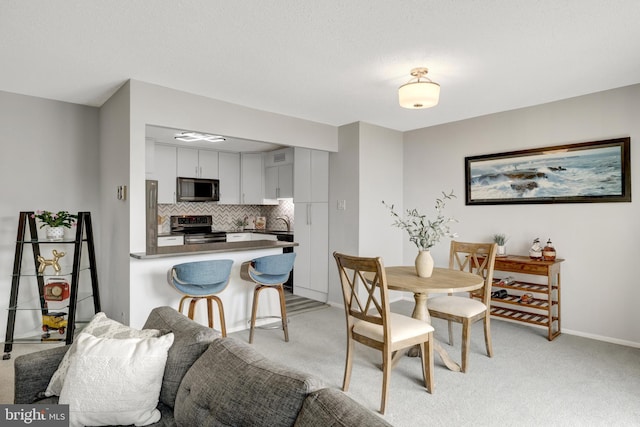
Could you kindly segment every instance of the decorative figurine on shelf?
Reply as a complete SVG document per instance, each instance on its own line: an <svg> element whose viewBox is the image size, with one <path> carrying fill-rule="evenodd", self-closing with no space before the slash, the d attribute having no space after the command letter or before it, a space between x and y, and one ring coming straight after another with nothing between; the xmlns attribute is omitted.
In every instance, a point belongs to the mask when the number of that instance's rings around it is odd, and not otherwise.
<svg viewBox="0 0 640 427"><path fill-rule="evenodd" d="M70 288L69 284L65 279L57 278L50 278L44 286L44 299L47 301L62 301L70 297Z"/></svg>
<svg viewBox="0 0 640 427"><path fill-rule="evenodd" d="M64 317L68 314L64 312L49 312L46 314L42 315L42 329L46 334L46 338L49 338L49 330L57 330L59 334L64 334L66 329L68 325L68 321Z"/></svg>
<svg viewBox="0 0 640 427"><path fill-rule="evenodd" d="M556 251L550 239L551 238L549 238L546 245L543 249L542 253L544 261L554 261L556 258Z"/></svg>
<svg viewBox="0 0 640 427"><path fill-rule="evenodd" d="M59 259L65 256L65 252L59 252L55 249L52 251L53 257L52 259L46 259L39 255L36 257L39 263L38 272L39 274L43 274L47 266L52 266L56 274L59 274L61 270L59 263Z"/></svg>
<svg viewBox="0 0 640 427"><path fill-rule="evenodd" d="M535 238L531 247L529 251L529 255L531 259L540 260L542 259L542 247L540 244L540 240L539 238Z"/></svg>

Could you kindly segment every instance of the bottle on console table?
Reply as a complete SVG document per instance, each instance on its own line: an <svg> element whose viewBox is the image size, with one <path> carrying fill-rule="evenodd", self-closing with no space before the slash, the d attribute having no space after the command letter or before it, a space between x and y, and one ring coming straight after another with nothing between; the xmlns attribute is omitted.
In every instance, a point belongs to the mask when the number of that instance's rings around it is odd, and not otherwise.
<svg viewBox="0 0 640 427"><path fill-rule="evenodd" d="M543 259L546 261L554 261L556 258L556 251L550 239L548 239L546 246L543 248L542 253Z"/></svg>
<svg viewBox="0 0 640 427"><path fill-rule="evenodd" d="M529 255L531 259L538 260L542 260L543 256L542 255L542 249L543 249L540 244L540 240L539 238L535 238L531 247L529 251Z"/></svg>

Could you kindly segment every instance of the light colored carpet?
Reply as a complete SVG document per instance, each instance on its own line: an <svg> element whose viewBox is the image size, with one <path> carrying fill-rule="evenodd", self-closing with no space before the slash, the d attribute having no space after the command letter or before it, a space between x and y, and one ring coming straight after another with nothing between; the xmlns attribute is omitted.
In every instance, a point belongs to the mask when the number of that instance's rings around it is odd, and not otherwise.
<svg viewBox="0 0 640 427"><path fill-rule="evenodd" d="M481 323L473 326L469 372L464 374L449 371L436 356L434 395L427 393L423 386L419 359L404 357L392 373L387 411L384 418L396 426L640 426L640 349L621 346L563 334L551 342L547 341L543 330L493 319L492 326L494 357L489 359L484 352L484 343ZM289 366L308 372L321 378L329 387L341 388L345 353L345 322L343 308L328 307L291 315L289 326L290 342L285 344L281 329L260 329L256 331L253 346L262 353ZM382 383L379 353L357 344L349 396L376 412L379 407ZM18 354L43 346L16 346L10 361L0 361L0 403L11 403L13 399L13 361ZM444 345L456 361L460 359L460 331L458 327L455 346ZM393 311L409 315L413 304L405 301L393 304ZM446 333L446 322L434 320L437 335L443 340ZM248 342L248 330L230 335Z"/></svg>
<svg viewBox="0 0 640 427"><path fill-rule="evenodd" d="M15 358L23 354L50 348L53 346L62 345L64 344L14 344L12 350L10 359L0 361L0 404L9 404L13 403L14 389L14 363ZM2 344L2 350L4 350L4 344Z"/></svg>
<svg viewBox="0 0 640 427"><path fill-rule="evenodd" d="M640 426L640 350L564 334L549 343L543 330L492 319L494 358L488 358L485 353L482 326L480 322L473 326L469 371L465 374L449 371L436 355L435 394L428 394L423 386L419 359L404 357L392 373L385 420L397 426ZM292 316L289 326L290 343L284 342L282 330L256 330L253 344L260 352L289 366L314 374L322 379L331 387L341 388L343 375L346 340L344 312L342 308L332 307ZM382 384L379 353L357 344L349 393L352 398L376 412L379 408ZM444 345L455 360L460 360L460 330L458 326L454 346ZM410 315L413 303L403 301L393 304L393 311ZM435 319L436 336L444 342L447 331L446 322ZM248 341L248 331L231 334L237 338Z"/></svg>

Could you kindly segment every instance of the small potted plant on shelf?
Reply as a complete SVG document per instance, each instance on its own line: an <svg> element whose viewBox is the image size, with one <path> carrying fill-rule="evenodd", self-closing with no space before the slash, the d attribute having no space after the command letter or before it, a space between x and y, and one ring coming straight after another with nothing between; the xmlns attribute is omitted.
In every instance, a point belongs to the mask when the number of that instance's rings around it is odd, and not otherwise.
<svg viewBox="0 0 640 427"><path fill-rule="evenodd" d="M76 224L77 219L77 215L71 214L67 211L60 211L56 213L53 213L49 211L42 211L38 210L30 217L40 220L41 222L40 228L47 226L46 235L49 240L62 240L64 236L64 228L70 228Z"/></svg>
<svg viewBox="0 0 640 427"><path fill-rule="evenodd" d="M506 243L508 239L506 235L504 234L499 233L493 235L493 241L498 245L497 250L497 256L506 256Z"/></svg>
<svg viewBox="0 0 640 427"><path fill-rule="evenodd" d="M434 246L444 237L449 237L454 238L458 236L450 230L450 223L458 221L453 218L445 216L443 212L447 200L455 198L453 191L448 194L442 191L443 197L437 199L435 204L436 216L434 220L428 219L426 215L421 214L415 209L406 209L407 219L402 218L399 214L394 211L394 205L389 205L383 201L382 202L391 212L392 215L395 219L394 226L405 229L409 235L410 241L414 243L418 249L418 255L415 262L417 275L421 277L430 277L432 273L434 265L433 259L429 251L430 248Z"/></svg>

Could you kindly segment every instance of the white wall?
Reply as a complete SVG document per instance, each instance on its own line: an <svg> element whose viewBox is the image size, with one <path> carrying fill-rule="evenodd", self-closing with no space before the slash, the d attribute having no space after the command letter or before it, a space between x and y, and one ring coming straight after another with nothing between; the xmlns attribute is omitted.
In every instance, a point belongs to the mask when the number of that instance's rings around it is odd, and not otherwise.
<svg viewBox="0 0 640 427"><path fill-rule="evenodd" d="M329 262L329 283L328 302L340 305L344 303L335 260L332 255L334 251L351 254L357 254L359 250L359 214L360 210L359 195L359 122L339 127L339 150L335 153L330 153L329 164L329 248L330 255ZM337 210L337 200L345 200L346 210Z"/></svg>
<svg viewBox="0 0 640 427"><path fill-rule="evenodd" d="M330 252L337 251L353 255L372 257L381 256L385 265L397 265L402 263L402 237L401 230L390 226L392 220L388 210L380 203L384 200L402 207L402 167L403 163L402 150L402 133L366 123L360 122L339 127L340 149L338 153L332 153L330 159L330 200L329 204L330 232ZM340 285L335 262L332 258L329 265L329 302L336 304L343 304ZM346 200L346 210L337 210L337 200ZM391 298L400 298L402 294L393 292Z"/></svg>
<svg viewBox="0 0 640 427"><path fill-rule="evenodd" d="M130 289L129 270L129 242L130 228L129 224L130 208L130 190L126 200L117 200L117 187L125 185L130 189L130 169L137 171L141 164L132 162L129 143L130 135L130 92L128 82L116 92L100 109L100 155L101 173L100 192L102 219L102 233L101 238L103 253L101 263L103 271L101 284L101 296L102 310L111 318L129 325Z"/></svg>
<svg viewBox="0 0 640 427"><path fill-rule="evenodd" d="M0 333L3 340L5 334L19 212L41 210L57 211L66 210L71 212L90 211L92 215L98 255L100 250L100 232L98 138L98 112L96 108L9 93L0 91L0 146L2 150L0 157L0 177L3 183L0 190L0 291ZM31 336L40 334L40 312L27 313L21 312L16 320L16 336L26 335ZM26 281L20 284L21 292L19 302L38 295L34 283ZM62 265L71 264L73 259L71 251L60 246L59 250L69 251L68 255L60 260ZM53 245L49 245L41 250L48 258ZM33 264L32 258L25 258L25 265ZM33 303L38 307L37 298ZM30 252L24 257L32 257ZM98 265L99 275L102 268Z"/></svg>
<svg viewBox="0 0 640 427"><path fill-rule="evenodd" d="M359 226L360 230L359 242L361 256L379 256L383 257L385 265L400 265L403 260L402 253L399 249L399 245L402 241L402 230L390 226L393 220L387 208L382 205L382 200L388 203L395 204L397 209L402 209L403 163L403 154L402 133L365 123L360 123L360 179L359 193L360 203Z"/></svg>
<svg viewBox="0 0 640 427"><path fill-rule="evenodd" d="M622 203L465 206L464 157L469 156L630 136L631 142L632 190L640 188L640 174L636 173L640 158L638 143L640 136L640 85L627 87L523 109L511 111L405 133L404 166L404 206L432 210L434 201L441 191L454 190L458 198L447 206L446 212L454 215L460 222L455 227L461 241L489 241L493 233L502 232L511 237L506 246L509 253L526 255L533 238L552 239L560 257L567 259L562 265L562 329L566 332L640 347L640 312L637 308L640 292L634 266L640 258L640 247L637 243L640 233L640 209L638 202ZM449 239L432 250L437 265L447 265ZM416 250L405 238L404 249L404 263L413 262Z"/></svg>

